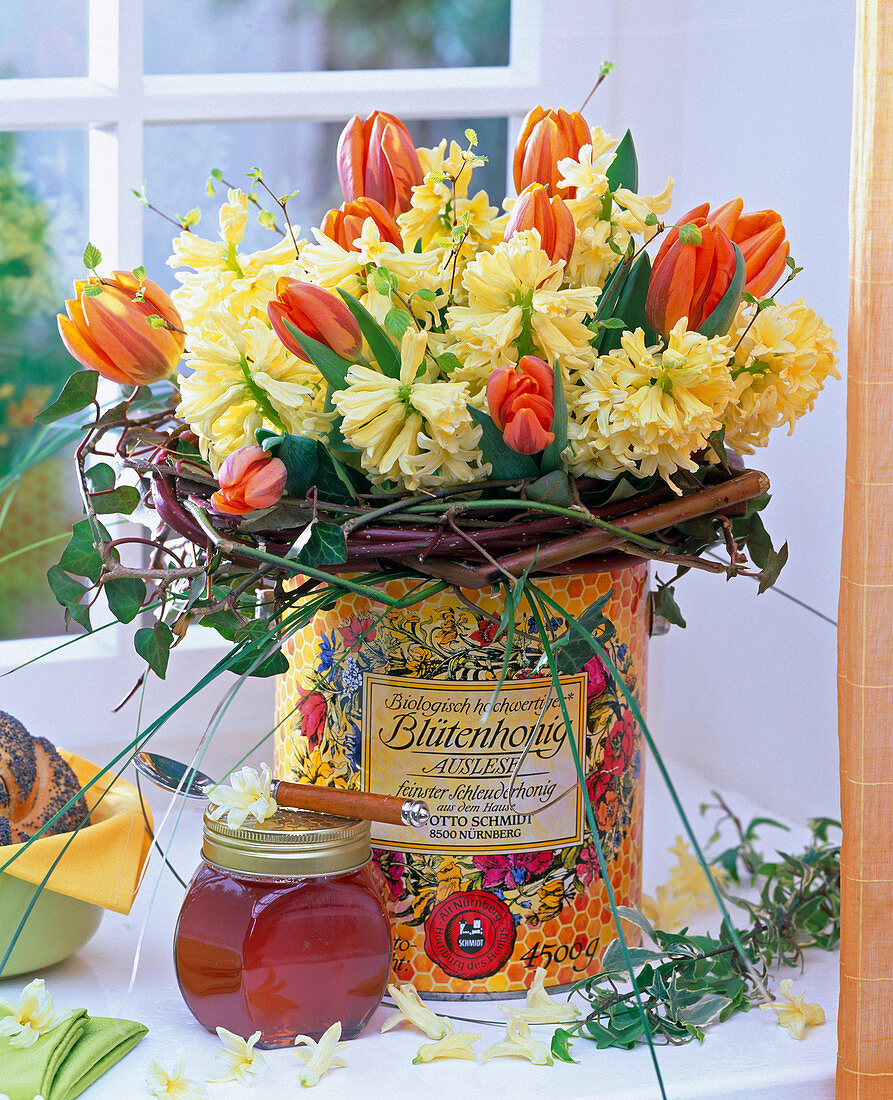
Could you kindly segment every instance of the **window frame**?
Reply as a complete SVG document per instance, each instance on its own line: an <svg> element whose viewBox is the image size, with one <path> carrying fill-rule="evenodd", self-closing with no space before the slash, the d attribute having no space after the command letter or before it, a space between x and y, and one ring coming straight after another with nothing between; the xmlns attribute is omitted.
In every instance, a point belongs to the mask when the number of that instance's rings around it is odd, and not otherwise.
<svg viewBox="0 0 893 1100"><path fill-rule="evenodd" d="M144 254L144 208L131 194L144 178L144 139L146 127L171 124L266 121L339 121L383 107L403 118L507 117L510 143L529 107L544 98L544 75L549 31L544 0L511 0L509 65L486 67L218 74L149 74L144 71L144 0L87 0L87 76L71 78L0 79L0 131L83 130L88 134L88 234L103 254L105 268L132 266L132 258ZM116 663L115 690L126 691L131 666L138 676L141 663L134 656L127 629L115 626L51 653L48 659L21 671L7 682L6 705L13 709L41 692L48 675L60 688L54 707L102 685L109 691L108 662ZM203 631L177 654L178 680L187 686L223 651L216 633ZM0 641L0 669L12 669L71 639L65 636ZM119 724L114 715L96 715L95 737L108 736ZM254 681L254 691L243 692L250 700L265 701L268 689Z"/></svg>

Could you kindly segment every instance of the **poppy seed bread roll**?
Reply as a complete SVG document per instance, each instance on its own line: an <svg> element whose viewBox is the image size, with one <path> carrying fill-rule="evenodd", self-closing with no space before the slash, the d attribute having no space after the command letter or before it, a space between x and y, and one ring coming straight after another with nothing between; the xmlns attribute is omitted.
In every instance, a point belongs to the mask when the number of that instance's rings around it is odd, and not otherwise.
<svg viewBox="0 0 893 1100"><path fill-rule="evenodd" d="M45 737L32 737L19 721L4 712L0 712L0 845L25 842L41 829L80 789L80 784L74 772ZM72 831L88 812L84 797L80 797L46 831L44 835Z"/></svg>

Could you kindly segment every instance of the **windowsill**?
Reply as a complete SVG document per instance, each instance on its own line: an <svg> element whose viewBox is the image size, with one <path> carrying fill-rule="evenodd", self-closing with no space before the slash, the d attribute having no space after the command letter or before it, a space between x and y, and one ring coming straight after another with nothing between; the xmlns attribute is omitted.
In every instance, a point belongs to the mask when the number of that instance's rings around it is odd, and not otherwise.
<svg viewBox="0 0 893 1100"><path fill-rule="evenodd" d="M184 1056L186 1076L199 1080L215 1074L214 1053L220 1042L196 1023L180 998L172 966L171 941L182 891L155 857L131 915L106 914L95 938L75 956L43 973L58 1008L86 1006L92 1014L138 1019L151 1029L142 1044L89 1089L90 1100L115 1100L140 1093L152 1058L171 1071ZM355 1088L367 1095L412 1095L421 1089L430 1097L485 1096L490 1100L526 1097L539 1086L568 1100L596 1095L627 1100L650 1100L659 1095L647 1049L598 1051L590 1041L576 1040L571 1051L580 1064L537 1068L519 1060L499 1059L485 1065L448 1060L417 1067L410 1064L424 1037L407 1029L379 1035L380 1024L392 1010L380 1008L362 1037L345 1052L349 1068L332 1071L319 1086L320 1098L341 1096ZM823 1005L828 1020L798 1043L776 1023L774 1014L753 1010L707 1030L704 1046L658 1047L658 1057L668 1096L676 1100L754 1100L783 1097L787 1100L830 1100L834 1094L838 968L837 953L809 952L804 972L788 971L799 991ZM645 888L663 880L672 858L665 849L682 830L653 764L647 780ZM170 859L185 879L199 860L201 805L186 805ZM297 1085L295 1056L287 1051L267 1051L268 1072L258 1081L260 1094L270 1097L292 1095ZM669 768L700 837L707 837L714 821L697 817L697 805L710 799L709 784L692 771L671 763ZM493 1002L433 1003L435 1011L499 1022L500 1026L481 1025L480 1050L503 1035L502 1015ZM726 787L722 793L734 810L746 818L761 808ZM137 942L151 902L134 990L127 992ZM15 997L28 979L24 976L0 982L0 997ZM797 849L807 834L796 830L777 843ZM159 827L167 804L157 791L151 798ZM243 1095L241 1086L215 1086L213 1096ZM534 1028L535 1037L548 1040L551 1028ZM771 852L774 830L765 831L765 847ZM708 916L705 926L716 929L716 913Z"/></svg>

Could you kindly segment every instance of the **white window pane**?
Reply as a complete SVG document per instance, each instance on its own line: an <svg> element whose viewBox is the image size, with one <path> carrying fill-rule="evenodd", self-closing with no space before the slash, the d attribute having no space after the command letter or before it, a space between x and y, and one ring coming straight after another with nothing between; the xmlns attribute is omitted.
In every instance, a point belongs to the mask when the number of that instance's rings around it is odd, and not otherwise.
<svg viewBox="0 0 893 1100"><path fill-rule="evenodd" d="M168 215L180 214L199 206L203 217L196 230L200 235L217 239L217 213L226 191L219 185L213 198L206 196L205 183L211 169L219 169L228 183L249 191L248 169L261 167L266 182L277 195L300 190L287 206L293 224L310 241L312 226L318 226L326 212L344 201L335 169L335 150L342 125L316 122L258 123L162 126L148 128L146 135L145 168L148 201ZM416 146L431 146L446 137L467 144L464 131L470 126L478 132L478 151L489 157L487 164L475 170L474 189L485 189L498 207L505 193L507 133L507 119L407 120ZM153 213L146 212L144 262L151 277L169 290L175 286L171 269L164 267L177 228ZM246 235L245 250L267 247L274 241L271 235L256 225Z"/></svg>
<svg viewBox="0 0 893 1100"><path fill-rule="evenodd" d="M87 14L88 0L1 0L0 5L0 78L65 77L85 76L87 71Z"/></svg>
<svg viewBox="0 0 893 1100"><path fill-rule="evenodd" d="M145 6L146 72L153 73L260 72L508 65L510 0L291 0L192 0L185 6L181 0L154 0Z"/></svg>
<svg viewBox="0 0 893 1100"><path fill-rule="evenodd" d="M81 258L86 237L86 134L72 130L0 134L0 478L11 469L35 435L32 416L47 404L75 365L57 336L56 317L65 297L71 297L71 279L83 272ZM68 451L34 468L19 481L0 528L0 560L35 542L66 532L81 512ZM0 638L45 636L63 633L63 613L48 589L45 570L58 560L66 540L58 541L0 563ZM0 498L0 517L7 501Z"/></svg>

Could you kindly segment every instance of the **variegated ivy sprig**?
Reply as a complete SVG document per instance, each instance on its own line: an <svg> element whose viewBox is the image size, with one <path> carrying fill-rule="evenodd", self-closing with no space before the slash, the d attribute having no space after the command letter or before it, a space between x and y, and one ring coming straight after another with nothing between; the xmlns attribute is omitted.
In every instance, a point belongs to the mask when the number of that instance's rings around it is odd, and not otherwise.
<svg viewBox="0 0 893 1100"><path fill-rule="evenodd" d="M629 950L641 999L641 1013L630 988L627 966L618 939L610 944L602 960L602 971L577 983L574 989L589 1002L590 1010L577 1024L555 1030L551 1052L558 1058L570 1062L569 1042L577 1036L594 1040L599 1048L616 1047L630 1049L646 1041L679 1044L703 1038L705 1027L748 1009L760 996L753 971L746 968L737 952L725 920L716 936L658 930L638 910L622 908L620 914L639 928L650 943ZM722 891L727 901L747 912L751 927L737 932L761 981L765 979L768 966L801 964L804 949L815 946L829 951L837 945L840 932L840 846L827 835L840 824L827 817L808 821L812 840L798 856L780 852L775 860L767 860L754 846L760 824L787 828L770 819L756 818L744 827L720 798L719 807L738 829L738 844L720 853L713 862L725 869L732 881L759 891L755 901Z"/></svg>

